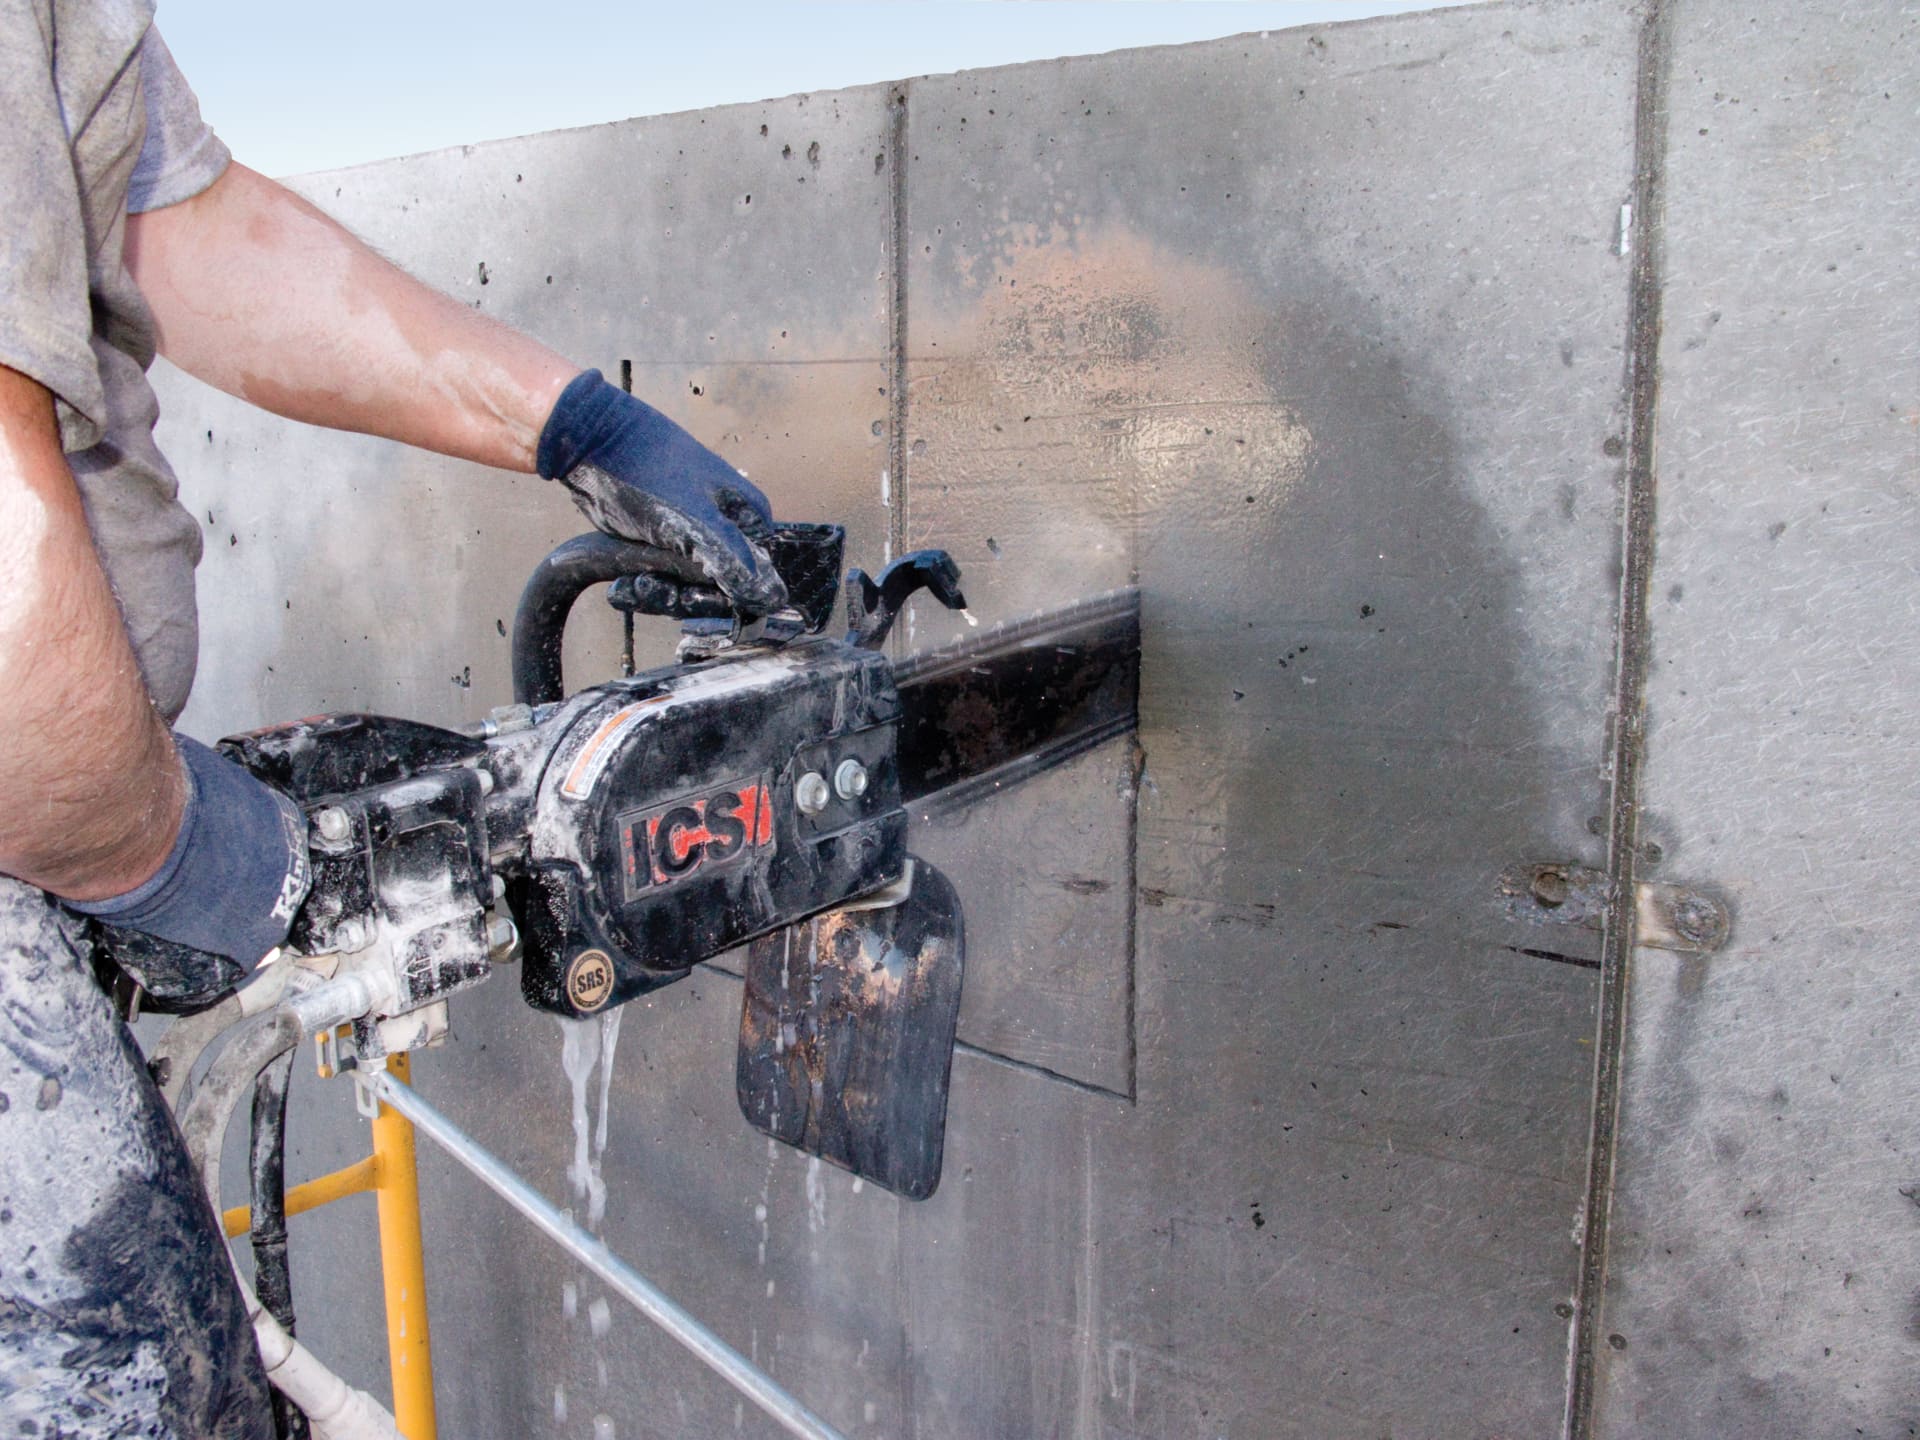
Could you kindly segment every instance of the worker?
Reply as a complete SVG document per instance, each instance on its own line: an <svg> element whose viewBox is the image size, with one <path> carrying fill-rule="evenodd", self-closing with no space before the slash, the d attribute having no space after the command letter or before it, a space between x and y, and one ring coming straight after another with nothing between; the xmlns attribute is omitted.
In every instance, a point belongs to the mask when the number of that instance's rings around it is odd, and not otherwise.
<svg viewBox="0 0 1920 1440"><path fill-rule="evenodd" d="M0 602L0 1434L255 1438L273 1433L264 1377L211 1203L196 1182L178 1130L90 967L89 925L102 921L170 941L167 973L141 977L179 1000L209 1000L240 979L285 936L307 887L306 819L292 801L169 726L186 704L197 658L193 571L202 540L152 435L158 408L145 373L156 351L205 382L291 419L373 434L497 468L558 479L599 529L690 555L745 613L767 613L785 594L758 541L772 525L766 497L686 432L598 375L406 276L305 201L229 159L152 25L151 0L0 0Z"/></svg>

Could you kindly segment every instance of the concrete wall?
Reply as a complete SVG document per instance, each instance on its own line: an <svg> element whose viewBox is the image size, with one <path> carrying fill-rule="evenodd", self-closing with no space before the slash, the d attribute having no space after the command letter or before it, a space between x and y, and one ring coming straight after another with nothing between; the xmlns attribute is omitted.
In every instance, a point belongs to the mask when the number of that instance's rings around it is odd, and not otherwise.
<svg viewBox="0 0 1920 1440"><path fill-rule="evenodd" d="M1907 619L1920 598L1920 161L1920 7L1904 4L1765 13L1747 5L1680 5L1665 43L1664 268L1642 853L1647 877L1717 885L1734 910L1731 941L1711 958L1642 945L1631 957L1616 1201L1597 1390L1604 1434L1905 1435L1920 1433L1920 1007L1912 944L1920 909L1902 873L1912 853L1920 668Z"/></svg>
<svg viewBox="0 0 1920 1440"><path fill-rule="evenodd" d="M299 188L428 280L633 384L747 469L787 516L845 521L855 560L937 542L959 556L976 613L995 620L1138 578L1147 634L1140 758L1122 744L917 837L972 901L968 987L942 1191L911 1206L770 1145L739 1120L730 1089L738 983L712 969L623 1012L606 1119L607 1240L853 1436L1531 1436L1579 1434L1898 1434L1920 1414L1910 1096L1918 1067L1900 941L1913 912L1888 858L1912 784L1903 706L1915 457L1913 7L1827 8L1797 31L1725 0L1684 0L1654 14L1611 3L1496 5L936 79L529 138L303 179ZM550 487L276 422L165 374L163 438L207 527L204 669L187 727L205 736L334 707L470 721L507 697L505 621L526 570L579 523ZM597 1291L448 1163L424 1159L442 1433L662 1436L775 1433L642 1321L590 1322ZM455 1043L417 1065L422 1090L554 1197L576 1146L559 1030L503 980L458 1005ZM304 1336L366 1384L384 1384L369 1208L295 1222ZM1635 887L1659 884L1733 915L1731 939L1713 952L1635 947ZM307 1079L298 1093L295 1175L351 1158L364 1143L346 1094ZM583 616L567 657L575 681L612 672L614 626ZM904 645L942 639L947 617L918 612Z"/></svg>

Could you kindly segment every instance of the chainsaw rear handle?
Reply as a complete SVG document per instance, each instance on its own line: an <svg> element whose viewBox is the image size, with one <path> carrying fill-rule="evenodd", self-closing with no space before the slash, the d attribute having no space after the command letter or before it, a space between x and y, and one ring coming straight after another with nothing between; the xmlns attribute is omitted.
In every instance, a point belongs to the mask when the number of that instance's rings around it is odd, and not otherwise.
<svg viewBox="0 0 1920 1440"><path fill-rule="evenodd" d="M533 706L563 699L562 642L569 613L579 596L592 586L638 575L653 576L670 583L707 585L710 581L692 558L593 531L561 544L536 566L521 595L513 627L511 657L514 702Z"/></svg>
<svg viewBox="0 0 1920 1440"><path fill-rule="evenodd" d="M732 619L736 627L750 617L738 614L693 558L593 532L561 544L534 568L517 608L512 639L512 676L515 703L538 706L565 698L561 647L568 616L579 595L596 584L618 582L609 598L617 609L684 620ZM762 547L787 588L788 606L780 612L783 636L820 633L830 619L839 590L845 528L833 524L778 523Z"/></svg>

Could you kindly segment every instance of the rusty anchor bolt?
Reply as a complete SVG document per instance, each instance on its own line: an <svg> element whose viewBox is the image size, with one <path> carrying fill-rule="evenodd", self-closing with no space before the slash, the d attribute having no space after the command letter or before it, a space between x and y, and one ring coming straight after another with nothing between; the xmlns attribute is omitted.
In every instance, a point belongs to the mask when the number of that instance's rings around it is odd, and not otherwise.
<svg viewBox="0 0 1920 1440"><path fill-rule="evenodd" d="M1571 893L1568 878L1564 871L1549 867L1543 867L1535 872L1531 885L1533 896L1542 906L1557 907L1566 902Z"/></svg>
<svg viewBox="0 0 1920 1440"><path fill-rule="evenodd" d="M1724 924L1720 908L1712 901L1696 895L1687 895L1678 900L1672 911L1673 929L1683 938L1699 945L1712 945L1720 939Z"/></svg>

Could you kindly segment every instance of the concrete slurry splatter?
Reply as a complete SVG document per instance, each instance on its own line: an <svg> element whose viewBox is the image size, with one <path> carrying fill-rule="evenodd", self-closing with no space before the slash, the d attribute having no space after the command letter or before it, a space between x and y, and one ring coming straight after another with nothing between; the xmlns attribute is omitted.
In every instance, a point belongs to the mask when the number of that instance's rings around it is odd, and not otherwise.
<svg viewBox="0 0 1920 1440"><path fill-rule="evenodd" d="M562 1037L562 1067L569 1081L574 1148L567 1174L576 1215L594 1235L603 1231L607 1207L607 1189L602 1169L608 1141L613 1068L624 1008L616 1008L601 1016L585 1020L558 1019ZM612 1327L612 1311L605 1296L596 1296L585 1306L594 1365L594 1388L602 1401L609 1385L604 1343ZM561 1316L570 1323L579 1319L581 1289L593 1279L585 1273L562 1283ZM553 1398L553 1416L556 1432L564 1432L571 1408L565 1382L556 1382ZM593 1440L614 1440L615 1424L606 1413L595 1413L591 1418ZM597 1111L591 1106L597 1092Z"/></svg>

